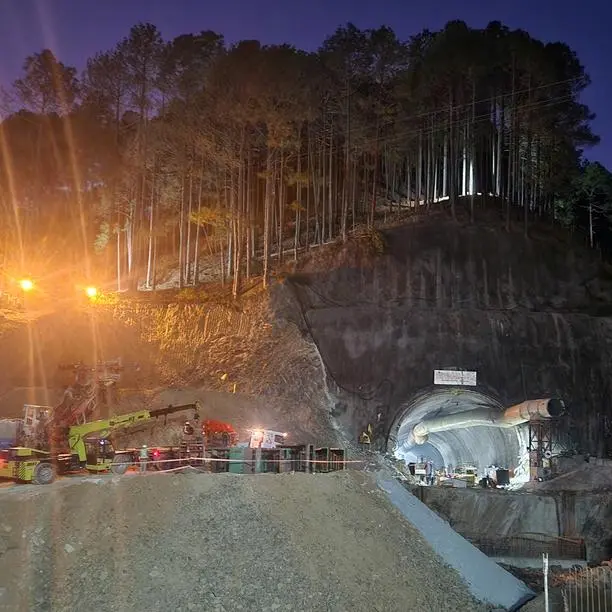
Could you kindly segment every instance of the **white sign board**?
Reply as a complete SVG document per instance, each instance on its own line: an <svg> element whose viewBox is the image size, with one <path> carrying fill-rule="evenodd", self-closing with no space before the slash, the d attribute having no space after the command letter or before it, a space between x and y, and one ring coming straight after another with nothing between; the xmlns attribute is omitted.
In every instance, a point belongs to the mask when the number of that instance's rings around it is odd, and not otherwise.
<svg viewBox="0 0 612 612"><path fill-rule="evenodd" d="M434 385L449 385L472 386L477 386L477 372L473 371L449 370L434 370Z"/></svg>

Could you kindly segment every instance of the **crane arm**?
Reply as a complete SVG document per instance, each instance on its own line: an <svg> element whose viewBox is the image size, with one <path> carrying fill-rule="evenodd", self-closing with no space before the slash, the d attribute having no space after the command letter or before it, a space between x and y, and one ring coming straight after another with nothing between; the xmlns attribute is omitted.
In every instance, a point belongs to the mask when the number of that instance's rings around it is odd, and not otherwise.
<svg viewBox="0 0 612 612"><path fill-rule="evenodd" d="M128 427L138 422L150 420L152 418L149 410L143 410L135 412L117 416L111 418L91 422L80 425L74 426L69 429L69 443L71 451L77 454L81 462L86 461L86 452L84 440L85 436L95 433L101 438L105 438L113 431L124 427Z"/></svg>
<svg viewBox="0 0 612 612"><path fill-rule="evenodd" d="M198 402L188 404L175 406L171 405L163 408L148 410L143 410L116 416L106 419L86 423L70 427L69 432L69 443L71 451L79 456L79 461L84 462L86 458L85 437L90 434L97 434L101 438L107 438L113 431L131 426L135 424L170 414L191 409L195 411L194 418L199 418L198 411L200 406Z"/></svg>
<svg viewBox="0 0 612 612"><path fill-rule="evenodd" d="M161 416L166 416L170 414L187 410L194 410L194 419L199 420L200 404L197 400L196 402L188 404L178 405L173 405L171 404L163 408L153 409L149 411L152 418L157 418Z"/></svg>

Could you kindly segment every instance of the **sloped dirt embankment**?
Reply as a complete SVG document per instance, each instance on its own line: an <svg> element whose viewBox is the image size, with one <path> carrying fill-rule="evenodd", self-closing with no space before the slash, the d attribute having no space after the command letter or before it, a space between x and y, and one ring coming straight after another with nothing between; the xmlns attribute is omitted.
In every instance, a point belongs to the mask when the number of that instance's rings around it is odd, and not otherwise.
<svg viewBox="0 0 612 612"><path fill-rule="evenodd" d="M120 357L126 367L121 382L123 401L110 411L124 412L150 406L192 402L198 399L205 404L205 418L238 420L237 426L281 427L297 433L312 432L320 442L331 443L331 435L320 361L315 348L294 325L275 320L269 309L269 298L264 292L256 292L236 303L179 304L159 306L123 302L115 306L53 313L5 334L0 343L0 417L20 417L24 397L36 396L38 404L46 397L52 405L59 389L70 382L71 372L58 370L58 365L81 361L88 363ZM15 388L36 389L36 394L23 392L15 399ZM218 392L218 396L205 395L209 391Z"/></svg>
<svg viewBox="0 0 612 612"><path fill-rule="evenodd" d="M366 473L348 472L325 475L288 474L254 476L197 474L129 476L86 483L63 482L54 487L29 487L0 492L0 610L23 611L92 609L101 612L108 610L326 610L452 612L486 610L472 599L457 573L442 564L417 531L402 518Z"/></svg>

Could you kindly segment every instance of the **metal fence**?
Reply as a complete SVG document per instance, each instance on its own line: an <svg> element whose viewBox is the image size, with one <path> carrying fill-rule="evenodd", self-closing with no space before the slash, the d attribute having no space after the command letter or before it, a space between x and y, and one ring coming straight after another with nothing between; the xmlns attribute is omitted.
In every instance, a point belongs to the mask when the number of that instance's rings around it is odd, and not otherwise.
<svg viewBox="0 0 612 612"><path fill-rule="evenodd" d="M586 548L583 539L570 538L533 533L510 536L486 537L478 535L464 535L468 540L488 556L495 557L512 557L539 558L543 554L549 554L553 559L586 560Z"/></svg>
<svg viewBox="0 0 612 612"><path fill-rule="evenodd" d="M564 612L612 612L612 567L607 565L596 567L588 568L574 572L564 578L561 593Z"/></svg>

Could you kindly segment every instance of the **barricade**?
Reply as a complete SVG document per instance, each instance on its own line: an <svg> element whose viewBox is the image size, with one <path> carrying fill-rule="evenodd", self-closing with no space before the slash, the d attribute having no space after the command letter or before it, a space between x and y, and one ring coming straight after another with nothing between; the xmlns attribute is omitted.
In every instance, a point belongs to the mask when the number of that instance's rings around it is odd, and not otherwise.
<svg viewBox="0 0 612 612"><path fill-rule="evenodd" d="M160 452L167 455L147 460L148 469L160 472L176 471L189 466L203 472L216 473L228 472L235 473L281 473L292 472L327 473L346 469L348 465L357 465L364 462L357 460L347 461L345 450L341 448L314 448L311 444L273 449L230 448L218 449L207 449L204 455L197 453L181 453L180 457L168 458L168 449ZM137 461L127 465L138 466Z"/></svg>
<svg viewBox="0 0 612 612"><path fill-rule="evenodd" d="M569 576L565 576L561 592L564 612L612 612L612 568L608 564L597 567L587 568L580 571L572 572Z"/></svg>

